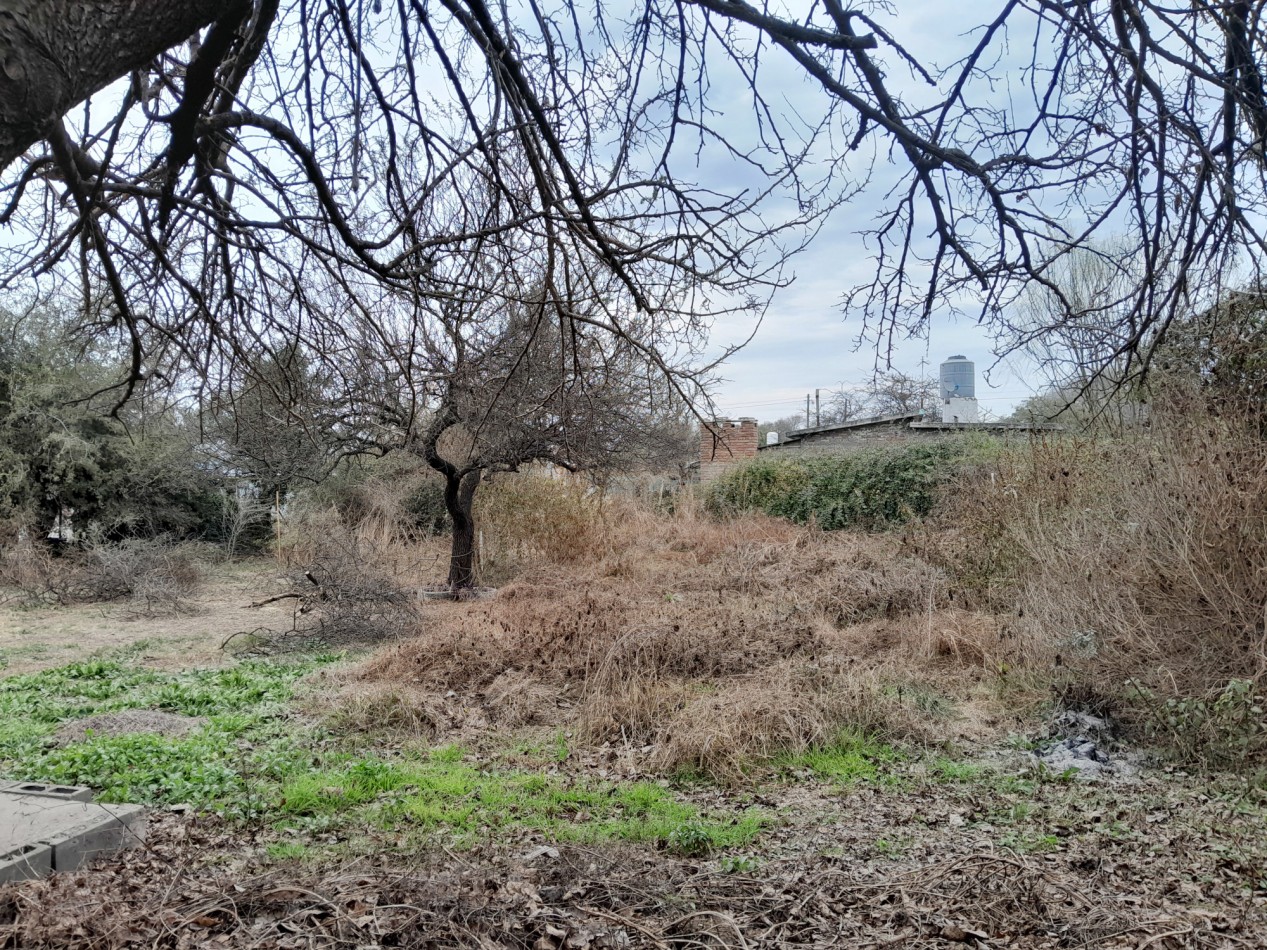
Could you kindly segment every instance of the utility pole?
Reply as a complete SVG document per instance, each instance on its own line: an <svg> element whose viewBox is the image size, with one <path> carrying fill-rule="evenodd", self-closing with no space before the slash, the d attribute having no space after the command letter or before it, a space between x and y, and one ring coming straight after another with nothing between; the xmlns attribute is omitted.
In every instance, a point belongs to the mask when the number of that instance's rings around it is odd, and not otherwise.
<svg viewBox="0 0 1267 950"><path fill-rule="evenodd" d="M815 426L817 427L821 426L821 414L820 389L816 388L815 393Z"/></svg>
<svg viewBox="0 0 1267 950"><path fill-rule="evenodd" d="M811 426L810 407L810 396L807 392L806 399L806 428L809 428Z"/></svg>

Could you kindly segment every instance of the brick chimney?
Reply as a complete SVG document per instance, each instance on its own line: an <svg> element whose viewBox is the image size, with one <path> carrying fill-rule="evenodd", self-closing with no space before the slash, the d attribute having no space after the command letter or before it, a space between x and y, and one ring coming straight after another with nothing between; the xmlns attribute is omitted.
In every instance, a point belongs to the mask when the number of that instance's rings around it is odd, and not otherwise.
<svg viewBox="0 0 1267 950"><path fill-rule="evenodd" d="M756 457L758 446L757 419L744 417L737 421L722 419L700 426L700 482L707 482L719 476L731 466Z"/></svg>

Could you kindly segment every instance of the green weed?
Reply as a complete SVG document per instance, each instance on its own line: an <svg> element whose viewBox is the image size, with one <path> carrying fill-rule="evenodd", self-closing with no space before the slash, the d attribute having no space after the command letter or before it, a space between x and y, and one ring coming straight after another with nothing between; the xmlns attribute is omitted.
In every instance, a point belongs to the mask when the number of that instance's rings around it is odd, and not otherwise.
<svg viewBox="0 0 1267 950"><path fill-rule="evenodd" d="M999 843L1004 847L1020 853L1047 853L1060 850L1061 846L1061 840L1057 835L1046 833L1040 833L1018 832L1019 833L1004 836Z"/></svg>
<svg viewBox="0 0 1267 950"><path fill-rule="evenodd" d="M943 758L937 758L929 768L929 773L933 780L939 783L950 784L971 784L980 781L988 774L988 770L982 765Z"/></svg>
<svg viewBox="0 0 1267 950"><path fill-rule="evenodd" d="M767 820L758 809L716 818L676 799L667 788L651 783L614 784L512 769L482 770L468 763L461 746L448 745L386 760L342 750L337 738L287 715L285 705L297 678L313 667L313 662L290 664L245 663L233 668L170 674L128 668L114 661L80 664L0 682L0 776L92 786L101 800L164 804L185 803L239 820L250 819L313 834L360 824L404 834L440 835L458 846L473 844L497 828L521 829L557 840L591 843L617 840L648 843L682 855L700 855L752 842ZM59 723L97 713L134 708L158 708L205 717L201 727L177 737L145 733L94 736L57 747L49 741ZM546 751L548 760L560 761L570 754L564 734L557 735Z"/></svg>
<svg viewBox="0 0 1267 950"><path fill-rule="evenodd" d="M752 874L760 870L761 862L754 856L748 855L725 856L720 860L719 868L723 874Z"/></svg>
<svg viewBox="0 0 1267 950"><path fill-rule="evenodd" d="M873 844L874 849L878 855L890 858L897 858L908 850L912 843L911 838L898 838L894 839L884 838L877 838Z"/></svg>
<svg viewBox="0 0 1267 950"><path fill-rule="evenodd" d="M851 731L842 731L831 744L814 746L798 754L783 756L776 761L776 767L785 772L808 770L817 777L845 785L866 781L898 781L897 775L882 772L883 767L895 763L901 758L895 749L869 736Z"/></svg>
<svg viewBox="0 0 1267 950"><path fill-rule="evenodd" d="M301 842L289 841L273 842L267 846L266 852L270 858L280 861L288 861L301 860L311 853L309 846Z"/></svg>
<svg viewBox="0 0 1267 950"><path fill-rule="evenodd" d="M184 803L229 814L257 813L261 794L256 785L272 783L303 765L304 754L292 735L304 731L285 716L282 703L289 697L295 681L314 666L314 662L282 664L256 662L225 669L199 670L171 674L130 667L115 658L87 661L37 673L0 679L0 774L8 777L92 786L101 800L165 804ZM160 709L208 719L202 727L177 738L146 733L94 737L60 746L51 745L51 737L61 723L128 709Z"/></svg>
<svg viewBox="0 0 1267 950"><path fill-rule="evenodd" d="M695 806L677 801L667 789L652 783L615 784L516 771L481 771L464 764L432 760L400 766L402 779L396 794L383 801L375 820L381 825L401 832L414 828L429 832L443 832L459 846L472 843L491 828L510 828L542 833L553 840L592 843L616 840L649 843L682 854L699 855L753 841L766 820L755 808L735 818L714 818L702 814ZM343 776L322 776L316 784L332 781ZM346 788L340 802L347 801Z"/></svg>

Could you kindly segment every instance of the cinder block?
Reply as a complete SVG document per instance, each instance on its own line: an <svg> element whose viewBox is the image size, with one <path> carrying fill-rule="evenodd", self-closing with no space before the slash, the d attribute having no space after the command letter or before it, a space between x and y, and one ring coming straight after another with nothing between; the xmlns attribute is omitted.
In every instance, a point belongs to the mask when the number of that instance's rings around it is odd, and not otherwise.
<svg viewBox="0 0 1267 950"><path fill-rule="evenodd" d="M45 876L51 871L53 851L51 846L41 843L23 845L0 856L0 883L32 879Z"/></svg>
<svg viewBox="0 0 1267 950"><path fill-rule="evenodd" d="M80 817L59 830L58 836L48 842L53 847L52 868L59 872L73 870L106 852L112 852L141 843L145 830L145 810L142 806L126 804L120 805L94 804Z"/></svg>
<svg viewBox="0 0 1267 950"><path fill-rule="evenodd" d="M0 854L15 854L20 859L28 853L25 849L35 846L45 846L52 851L48 863L56 871L71 870L103 853L139 843L144 835L144 808L136 805L106 805L89 802L68 801L47 796L2 794L0 798ZM27 858L27 863L35 867L34 859Z"/></svg>
<svg viewBox="0 0 1267 950"><path fill-rule="evenodd" d="M31 795L54 798L64 801L85 802L92 801L93 794L91 788L83 787L58 785L36 782L0 782L0 794L17 795Z"/></svg>

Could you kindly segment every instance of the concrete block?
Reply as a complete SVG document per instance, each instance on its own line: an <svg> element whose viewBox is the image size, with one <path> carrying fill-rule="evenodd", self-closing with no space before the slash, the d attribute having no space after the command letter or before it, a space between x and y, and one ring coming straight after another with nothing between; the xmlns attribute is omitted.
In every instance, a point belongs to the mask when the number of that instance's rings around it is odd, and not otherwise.
<svg viewBox="0 0 1267 950"><path fill-rule="evenodd" d="M0 853L0 883L31 879L45 876L51 871L53 850L50 845L39 843L23 845L6 853Z"/></svg>
<svg viewBox="0 0 1267 950"><path fill-rule="evenodd" d="M137 805L97 805L90 806L98 811L85 813L78 825L61 829L59 836L49 842L53 848L53 869L60 872L74 869L96 858L102 854L137 845L143 841L145 829L145 808Z"/></svg>
<svg viewBox="0 0 1267 950"><path fill-rule="evenodd" d="M92 789L85 787L54 785L45 783L29 782L0 782L0 794L15 795L30 795L48 797L65 801L90 802L93 796Z"/></svg>
<svg viewBox="0 0 1267 950"><path fill-rule="evenodd" d="M0 854L25 854L24 848L46 844L51 850L51 868L57 871L72 870L103 853L138 843L143 839L145 809L136 805L106 805L88 802L68 801L40 795L0 795Z"/></svg>

